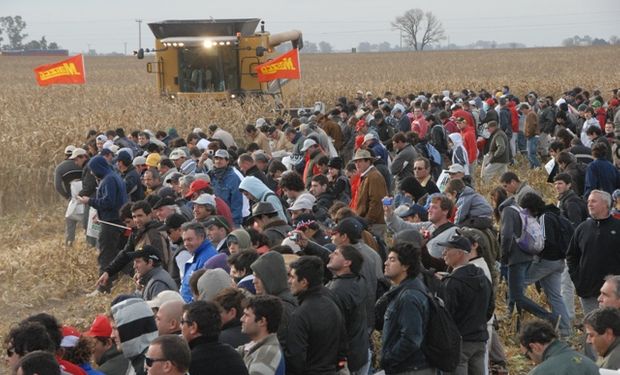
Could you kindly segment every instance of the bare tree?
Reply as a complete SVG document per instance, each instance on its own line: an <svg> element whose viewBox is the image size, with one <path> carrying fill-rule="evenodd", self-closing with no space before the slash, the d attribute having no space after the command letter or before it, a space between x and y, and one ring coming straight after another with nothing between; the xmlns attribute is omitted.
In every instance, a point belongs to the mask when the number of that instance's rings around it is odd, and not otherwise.
<svg viewBox="0 0 620 375"><path fill-rule="evenodd" d="M402 32L404 38L408 45L417 51L422 50L426 47L438 42L446 38L445 31L441 22L432 12L425 12L419 8L407 10L402 16L396 17L395 21L391 23L392 27Z"/></svg>

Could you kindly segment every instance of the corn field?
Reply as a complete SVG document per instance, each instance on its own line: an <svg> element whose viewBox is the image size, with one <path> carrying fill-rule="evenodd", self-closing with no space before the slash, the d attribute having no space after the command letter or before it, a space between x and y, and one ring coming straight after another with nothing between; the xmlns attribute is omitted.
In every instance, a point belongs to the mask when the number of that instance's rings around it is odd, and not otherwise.
<svg viewBox="0 0 620 375"><path fill-rule="evenodd" d="M87 248L81 238L74 248L67 249L62 246L64 204L53 189L53 169L63 158L63 148L70 144L81 146L89 129L105 130L123 127L127 133L136 129L165 130L175 128L183 136L196 127L205 128L214 122L231 131L240 141L243 126L268 113L271 107L270 100L218 103L207 100L175 101L159 98L154 75L146 73L145 62L128 57L87 57L85 61L87 76L86 85L39 87L35 83L33 67L60 59L54 58L0 56L0 85L3 89L0 99L0 139L3 161L0 165L0 243L1 312L6 318L0 324L2 334L28 314L43 311L54 313L66 323L86 328L97 313L106 312L111 297L101 297L95 300L84 297L84 292L90 291L96 280L96 250ZM610 96L609 90L620 86L620 49L613 47L577 48L397 53L301 55L302 79L287 86L286 105L293 107L324 101L329 109L338 96L352 97L356 90L370 91L379 96L388 91L401 95L422 91L439 92L443 90L459 91L465 88L495 90L507 84L515 95L523 96L531 91L555 97L577 85L591 91L599 88L606 99ZM552 201L553 192L543 171L527 171L521 168L518 172ZM504 328L501 332L507 343L512 373L525 373L528 365L516 358L514 331ZM124 280L114 290L125 292L131 290L130 281ZM480 190L487 195L495 185L487 185Z"/></svg>

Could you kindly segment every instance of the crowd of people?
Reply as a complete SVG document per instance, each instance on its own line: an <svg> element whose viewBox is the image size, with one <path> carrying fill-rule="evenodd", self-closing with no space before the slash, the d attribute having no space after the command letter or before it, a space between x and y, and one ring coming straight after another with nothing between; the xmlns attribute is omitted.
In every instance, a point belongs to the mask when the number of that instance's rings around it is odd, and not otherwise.
<svg viewBox="0 0 620 375"><path fill-rule="evenodd" d="M382 369L387 374L506 374L507 361L497 330L496 300L505 298L509 316L528 312L537 318L521 321L518 337L522 353L537 365L532 373L597 374L599 368L620 369L620 275L620 215L620 104L617 90L605 101L601 93L574 88L557 99L531 92L521 99L506 86L498 91L423 93L400 97L388 92L377 98L370 92L339 98L329 111L322 103L290 120L260 118L242 129L246 140L237 139L223 126L213 124L182 137L175 131L90 131L84 145L66 146L65 159L56 167L55 188L67 201L65 243L68 248L75 244L77 228L85 228L86 244L97 247L99 276L92 298L109 292L122 275L132 276L136 291L115 296L108 311L102 311L84 333L45 313L26 318L9 332L5 341L10 371L23 374L327 374L346 373L366 375ZM544 169L558 196L544 196L514 171L519 164ZM583 326L584 353L579 353L563 341ZM526 290L534 283L548 303L538 304ZM488 201L479 188L500 181ZM586 318L576 320L575 293ZM506 282L507 295L497 294L497 285ZM374 331L381 331L381 343L371 340Z"/></svg>

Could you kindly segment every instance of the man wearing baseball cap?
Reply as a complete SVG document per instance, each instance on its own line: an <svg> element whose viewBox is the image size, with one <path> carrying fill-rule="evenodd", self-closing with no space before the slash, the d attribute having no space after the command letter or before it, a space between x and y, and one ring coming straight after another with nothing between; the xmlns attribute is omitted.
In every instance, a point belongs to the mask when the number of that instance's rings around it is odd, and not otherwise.
<svg viewBox="0 0 620 375"><path fill-rule="evenodd" d="M86 150L80 149L77 153L75 146L70 145L65 148L65 159L55 168L54 177L54 186L56 191L64 198L69 201L68 214L71 207L75 207L74 211L79 207L76 200L72 196L72 184L74 189L82 184L78 181L82 179L83 167L87 159ZM83 216L89 216L81 214L82 215L66 215L65 222L65 246L71 246L75 239L75 233L78 222L83 221ZM72 157L74 152L77 157Z"/></svg>
<svg viewBox="0 0 620 375"><path fill-rule="evenodd" d="M226 150L220 149L215 152L214 159L214 168L209 173L214 194L219 197L231 208L234 226L238 227L242 224L243 214L242 216L243 200L243 195L239 190L240 178L234 170L229 164L230 156Z"/></svg>
<svg viewBox="0 0 620 375"><path fill-rule="evenodd" d="M97 316L88 331L84 332L84 335L94 338L94 344L93 356L99 370L105 374L122 374L126 373L129 366L129 361L124 357L115 344L111 337L112 333L112 326L108 317L102 314Z"/></svg>
<svg viewBox="0 0 620 375"><path fill-rule="evenodd" d="M455 372L471 373L476 374L484 374L486 366L485 360L486 342L489 338L487 327L487 321L492 317L495 305L491 283L480 268L469 262L472 245L468 238L458 235L454 235L448 241L437 244L444 247L443 258L445 263L454 270L442 279L440 293L462 336L462 347L461 360Z"/></svg>
<svg viewBox="0 0 620 375"><path fill-rule="evenodd" d="M145 301L149 301L157 296L161 292L167 290L177 290L177 284L172 278L168 272L161 267L162 259L161 252L156 248L150 245L145 245L141 248L136 249L136 251L127 253L128 256L133 259L133 266L137 276L138 276L137 289L140 295Z"/></svg>

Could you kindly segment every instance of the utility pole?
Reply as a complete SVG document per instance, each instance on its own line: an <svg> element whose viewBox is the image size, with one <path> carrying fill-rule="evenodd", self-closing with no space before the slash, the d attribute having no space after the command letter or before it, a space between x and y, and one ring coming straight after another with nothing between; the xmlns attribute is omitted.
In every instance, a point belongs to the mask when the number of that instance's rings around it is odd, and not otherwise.
<svg viewBox="0 0 620 375"><path fill-rule="evenodd" d="M400 50L402 51L403 48L402 43L402 38L403 40L402 35L402 30L400 30Z"/></svg>
<svg viewBox="0 0 620 375"><path fill-rule="evenodd" d="M127 55L127 42L124 42L124 55Z"/></svg>
<svg viewBox="0 0 620 375"><path fill-rule="evenodd" d="M141 19L136 19L135 21L138 23L139 27L138 26L139 36L139 44L138 49L142 48L141 47L141 24L143 20Z"/></svg>

